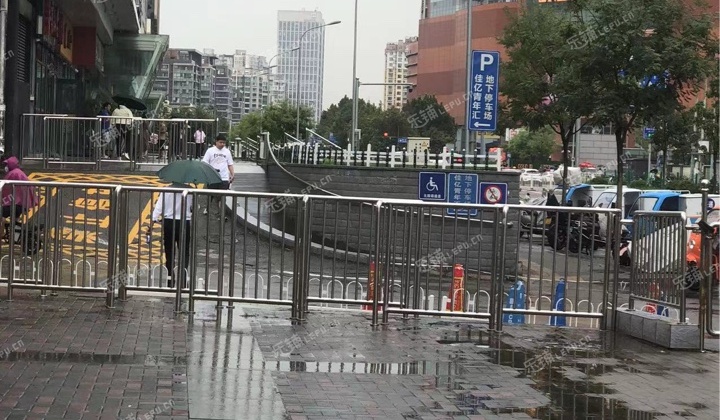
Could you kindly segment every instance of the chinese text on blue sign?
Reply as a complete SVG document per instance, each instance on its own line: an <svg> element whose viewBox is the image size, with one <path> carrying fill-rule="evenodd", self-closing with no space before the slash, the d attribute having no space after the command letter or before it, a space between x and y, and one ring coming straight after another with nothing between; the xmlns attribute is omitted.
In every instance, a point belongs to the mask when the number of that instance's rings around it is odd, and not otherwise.
<svg viewBox="0 0 720 420"><path fill-rule="evenodd" d="M425 201L446 201L446 173L438 172L420 172L419 177L419 182L418 199Z"/></svg>
<svg viewBox="0 0 720 420"><path fill-rule="evenodd" d="M643 138L646 140L652 139L655 133L655 129L651 127L644 127L643 132Z"/></svg>
<svg viewBox="0 0 720 420"><path fill-rule="evenodd" d="M477 204L478 176L477 174L458 173L451 173L449 176L449 203L458 203ZM467 209L457 209L457 215L462 216L467 216L468 212ZM455 215L455 209L448 208L446 212L450 215ZM471 216L476 216L478 213L477 209L473 209L470 213Z"/></svg>
<svg viewBox="0 0 720 420"><path fill-rule="evenodd" d="M472 80L467 121L469 129L475 131L495 131L497 124L497 99L499 79L499 74L500 56L498 51L473 51L472 64Z"/></svg>

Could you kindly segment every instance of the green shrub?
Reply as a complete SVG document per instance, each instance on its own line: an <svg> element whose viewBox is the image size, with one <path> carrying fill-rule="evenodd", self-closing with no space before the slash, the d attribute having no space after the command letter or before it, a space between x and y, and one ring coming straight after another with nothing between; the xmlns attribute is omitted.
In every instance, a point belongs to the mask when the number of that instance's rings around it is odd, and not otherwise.
<svg viewBox="0 0 720 420"><path fill-rule="evenodd" d="M610 178L604 175L600 176L598 176L588 181L588 184L601 185L606 185L611 183Z"/></svg>

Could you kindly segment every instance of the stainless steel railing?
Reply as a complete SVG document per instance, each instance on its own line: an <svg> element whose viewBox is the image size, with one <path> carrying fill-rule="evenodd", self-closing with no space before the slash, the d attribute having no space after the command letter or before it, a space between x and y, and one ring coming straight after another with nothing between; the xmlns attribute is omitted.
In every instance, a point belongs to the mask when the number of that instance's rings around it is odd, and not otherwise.
<svg viewBox="0 0 720 420"><path fill-rule="evenodd" d="M617 258L612 241L620 212L606 209L428 203L412 200L385 200L351 197L233 192L229 191L36 182L4 182L1 186L16 190L34 186L38 205L15 218L24 220L19 232L33 235L32 221L44 227L38 238L42 248L26 256L15 244L23 244L21 237L13 236L9 247L0 247L0 279L7 281L9 298L15 289L32 289L54 293L65 290L83 290L106 294L108 307L138 291L174 294L177 312L187 298L187 310L193 313L196 301L215 301L219 310L240 301L290 306L293 319L302 320L314 306L369 310L373 326L388 322L391 315L406 317L431 316L470 318L490 323L492 329L501 330L504 324L543 324L606 328L609 311L616 307L623 279L631 280L627 272L615 273ZM146 231L156 204L161 214L172 209L178 214L190 214L189 222L155 227L147 239ZM642 291L644 271L631 286L632 298L640 299ZM662 224L664 219L648 216L648 221Z"/></svg>

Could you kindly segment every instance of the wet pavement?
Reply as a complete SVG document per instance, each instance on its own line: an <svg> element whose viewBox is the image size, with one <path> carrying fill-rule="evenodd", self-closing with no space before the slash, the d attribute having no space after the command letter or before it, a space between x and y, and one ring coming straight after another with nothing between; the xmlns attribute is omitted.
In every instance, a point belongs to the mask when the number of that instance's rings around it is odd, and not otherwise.
<svg viewBox="0 0 720 420"><path fill-rule="evenodd" d="M372 330L368 313L312 309L307 322L297 326L288 321L290 309L237 303L232 311L223 310L219 319L213 304L199 304L189 323L187 314L173 315L173 299L136 296L112 309L104 308L104 299L80 293L64 293L41 301L35 293L18 292L14 302L0 301L0 418L57 419L177 418L182 419L478 419L532 418L549 419L670 419L679 418L718 419L718 353L670 352L632 339L592 330L551 328L542 326L506 326L503 335L490 334L484 324L455 320L391 318L389 325Z"/></svg>
<svg viewBox="0 0 720 420"><path fill-rule="evenodd" d="M715 419L719 417L718 353L667 351L633 339L586 329L558 329L540 325L506 326L503 335L489 333L485 324L460 320L391 317L390 325L372 330L369 313L312 308L306 324L292 325L288 308L241 304L217 314L214 303L198 303L193 317L173 314L173 299L135 295L110 310L105 308L103 296L68 292L39 301L37 293L16 291L16 302L0 301L0 419L102 419L133 418L222 419L483 419L516 418L566 419L667 419L684 418ZM214 216L201 221L199 241L213 246L198 254L207 266L217 266L221 254L228 258L231 243L235 243L236 296L285 298L293 262L292 251L236 226ZM345 290L326 289L328 297L361 296L367 291L347 286L353 278L367 285L367 265L311 256L310 273L338 273ZM260 167L242 166L233 189L256 192L267 191L265 176ZM322 296L321 282L311 282L311 296ZM439 296L446 292L443 284L426 290ZM249 213L257 209L257 201L247 205ZM696 300L690 300L687 308L696 310ZM198 271L212 284L204 267ZM710 340L710 347L716 349L718 340ZM0 285L1 298L7 291Z"/></svg>

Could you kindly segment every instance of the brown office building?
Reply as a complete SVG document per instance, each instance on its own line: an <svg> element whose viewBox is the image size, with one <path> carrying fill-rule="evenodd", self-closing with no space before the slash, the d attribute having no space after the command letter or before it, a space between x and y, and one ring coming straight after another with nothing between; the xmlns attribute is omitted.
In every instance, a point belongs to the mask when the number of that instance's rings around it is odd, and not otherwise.
<svg viewBox="0 0 720 420"><path fill-rule="evenodd" d="M435 95L439 102L443 104L459 126L464 128L467 104L463 98L466 90L467 28L467 0L423 0L419 28L419 39L417 45L409 46L408 61L408 82L415 86L409 96L409 100L427 94ZM502 60L508 59L498 41L509 21L511 16L527 3L561 3L565 0L473 0L472 21L472 50L500 50ZM612 127L586 127L578 135L578 148L572 152L577 163L587 161L603 165L615 158L615 143ZM718 2L710 2L710 12L717 16L718 10ZM635 148L634 137L630 135L626 147ZM458 140L463 136L464 129L458 129ZM700 101L704 98L704 91L697 96ZM694 106L695 100L687 105ZM693 0L685 0L689 3Z"/></svg>
<svg viewBox="0 0 720 420"><path fill-rule="evenodd" d="M435 95L439 102L448 105L449 111L458 125L465 125L466 107L463 97L467 83L466 67L467 47L467 0L423 0L422 15L419 25L419 39L415 53L408 56L408 82L415 84L410 97L414 98L427 94ZM472 32L473 36L472 46L474 50L496 50L504 53L497 40L509 20L507 13L518 10L521 4L513 0L473 0Z"/></svg>

